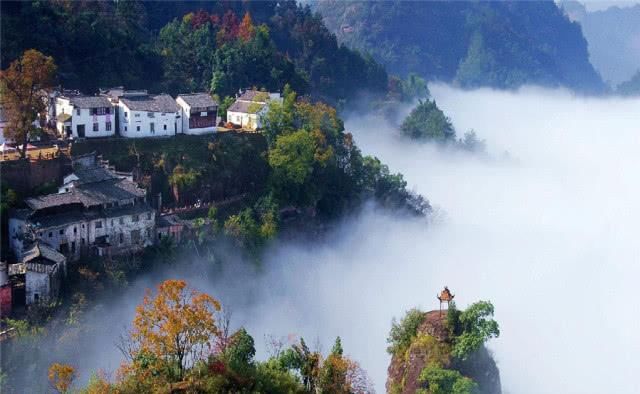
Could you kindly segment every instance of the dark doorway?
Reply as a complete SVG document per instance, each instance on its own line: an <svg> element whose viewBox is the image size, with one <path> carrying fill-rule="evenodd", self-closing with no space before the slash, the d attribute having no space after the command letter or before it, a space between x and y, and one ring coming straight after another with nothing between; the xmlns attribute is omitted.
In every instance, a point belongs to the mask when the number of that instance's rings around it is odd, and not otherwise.
<svg viewBox="0 0 640 394"><path fill-rule="evenodd" d="M81 125L77 125L77 130L78 138L84 138L85 136L85 125L83 124Z"/></svg>

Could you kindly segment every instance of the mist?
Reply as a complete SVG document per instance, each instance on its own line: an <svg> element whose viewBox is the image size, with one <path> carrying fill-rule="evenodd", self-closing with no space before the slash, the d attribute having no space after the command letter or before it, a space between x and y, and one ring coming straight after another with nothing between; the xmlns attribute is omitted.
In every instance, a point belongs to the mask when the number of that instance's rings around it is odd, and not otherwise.
<svg viewBox="0 0 640 394"><path fill-rule="evenodd" d="M391 320L414 306L429 310L438 308L436 293L446 284L455 294L459 308L479 300L492 300L502 335L488 342L500 369L504 393L637 393L635 360L640 349L638 307L635 301L640 253L637 236L640 220L640 184L636 173L640 166L640 100L580 98L567 92L528 88L509 93L484 90L463 92L441 84L429 87L439 106L449 115L459 135L471 128L488 143L487 157L452 151L400 139L394 126L375 116L347 118L346 125L365 154L375 154L395 172L402 172L411 188L429 198L437 213L435 222L395 217L371 206L345 220L332 234L317 243L285 242L271 247L259 272L250 265L239 261L227 264L222 272L212 273L199 264L181 263L141 278L117 299L100 301L104 306L86 316L94 326L102 327L86 346L72 340L48 357L71 361L79 367L83 379L99 367L114 372L122 358L114 344L124 325L129 324L145 288L155 286L162 278L186 278L193 287L215 296L233 311L232 326L245 326L257 342L258 358L267 357L266 334L277 337L300 336L328 351L336 336L341 336L346 353L365 367L379 392L383 392L389 358L385 350Z"/></svg>

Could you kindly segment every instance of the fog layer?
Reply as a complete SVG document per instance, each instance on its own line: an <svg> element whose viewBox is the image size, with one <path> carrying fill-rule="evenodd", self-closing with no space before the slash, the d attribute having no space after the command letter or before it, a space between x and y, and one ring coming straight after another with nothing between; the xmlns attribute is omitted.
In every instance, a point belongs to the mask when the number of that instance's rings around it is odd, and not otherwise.
<svg viewBox="0 0 640 394"><path fill-rule="evenodd" d="M457 300L468 302L481 298L493 300L502 330L501 338L490 343L500 367L505 390L512 393L566 393L638 392L636 359L640 347L637 280L640 269L640 244L637 239L640 220L640 184L637 172L640 167L640 100L574 98L567 92L526 89L516 94L486 90L463 92L436 85L431 90L440 107L450 116L459 133L472 128L486 141L494 158L508 150L511 160L486 160L439 152L430 147L396 141L376 120L352 119L348 126L365 152L378 154L392 169L404 173L409 183L447 212L447 220L429 236L412 228L380 227L381 232L401 231L371 242L380 259L387 259L389 291L396 293L389 303L397 303L396 312L408 303L430 303L436 286L447 283L457 294Z"/></svg>
<svg viewBox="0 0 640 394"><path fill-rule="evenodd" d="M483 90L465 93L445 86L432 86L433 95L461 133L472 127L488 143L491 159L437 150L432 146L398 140L392 126L375 117L350 117L345 124L365 153L377 155L395 171L403 172L411 187L428 197L439 209L440 224L428 225L422 220L397 219L372 209L346 221L329 239L315 244L278 244L268 254L260 276L228 266L224 275L206 275L196 266L182 266L144 278L120 298L112 301L92 316L104 330L90 337L92 345L80 347L71 340L68 354L59 349L55 357L73 360L83 371L117 367L119 356L114 344L122 325L131 321L134 305L140 301L142 289L170 276L187 278L192 285L217 297L233 308L233 326L245 325L258 343L260 358L265 357L264 335L303 335L310 344L318 339L326 351L340 334L346 351L368 371L380 392L384 392L388 360L385 340L392 318L415 306L437 309L436 293L446 284L455 292L459 307L484 298L493 302L503 335L489 343L500 368L505 393L637 393L636 361L640 348L637 279L640 272L640 243L637 239L640 220L640 101L613 99L580 99L560 91L524 90L516 94Z"/></svg>

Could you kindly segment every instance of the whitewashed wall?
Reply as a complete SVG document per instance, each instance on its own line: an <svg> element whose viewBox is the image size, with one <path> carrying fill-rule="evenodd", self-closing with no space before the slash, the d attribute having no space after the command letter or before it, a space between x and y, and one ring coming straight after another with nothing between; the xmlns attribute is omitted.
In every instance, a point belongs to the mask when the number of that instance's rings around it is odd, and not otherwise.
<svg viewBox="0 0 640 394"><path fill-rule="evenodd" d="M122 137L133 138L156 137L169 136L173 136L182 132L182 121L180 112L171 112L167 113L136 111L131 111L124 103L119 102L120 133ZM151 132L151 123L154 123L154 132Z"/></svg>

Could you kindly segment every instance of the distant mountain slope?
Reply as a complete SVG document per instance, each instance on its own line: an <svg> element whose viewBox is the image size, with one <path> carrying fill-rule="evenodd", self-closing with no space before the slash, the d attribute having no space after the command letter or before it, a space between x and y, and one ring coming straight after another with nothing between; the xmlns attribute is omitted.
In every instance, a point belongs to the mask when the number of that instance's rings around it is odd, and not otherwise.
<svg viewBox="0 0 640 394"><path fill-rule="evenodd" d="M574 1L560 3L561 7L565 9L571 18L581 23L583 32L588 42L591 62L601 74L604 79L614 85L630 79L636 71L640 70L640 5L623 8L613 6L602 11L588 12L582 4Z"/></svg>
<svg viewBox="0 0 640 394"><path fill-rule="evenodd" d="M408 1L381 2L321 0L315 6L323 16L326 24L337 36L340 41L351 47L368 51L392 73L404 75L414 71L428 78L455 82L465 87L490 86L501 88L512 88L529 83L550 86L565 86L579 91L598 92L604 90L604 85L588 59L587 43L582 34L579 24L570 21L554 2L436 2Z"/></svg>

